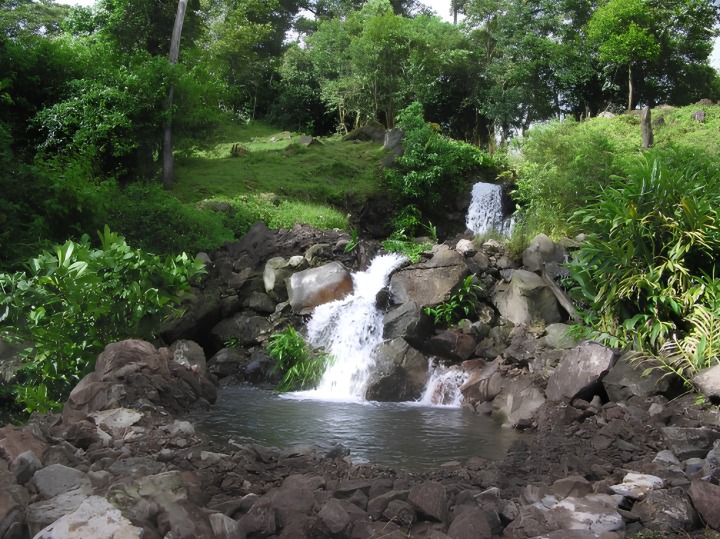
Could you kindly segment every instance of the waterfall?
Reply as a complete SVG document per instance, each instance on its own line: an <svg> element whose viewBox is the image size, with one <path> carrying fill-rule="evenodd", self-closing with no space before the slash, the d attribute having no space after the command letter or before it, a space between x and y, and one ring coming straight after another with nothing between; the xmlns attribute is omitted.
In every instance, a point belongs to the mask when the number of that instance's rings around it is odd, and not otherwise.
<svg viewBox="0 0 720 539"><path fill-rule="evenodd" d="M501 186L494 184L479 182L473 186L472 197L466 220L466 227L476 234L483 234L495 230L506 235L510 235L512 227L512 219L505 219L503 216L502 205L502 190Z"/></svg>
<svg viewBox="0 0 720 539"><path fill-rule="evenodd" d="M374 349L382 342L383 316L375 306L377 293L387 284L390 274L406 260L403 256L394 253L375 257L367 271L353 274L354 293L346 298L317 307L307 325L308 343L315 347L322 348L334 358L334 362L325 373L316 390L306 393L317 398L333 400L363 400L370 373L375 362Z"/></svg>
<svg viewBox="0 0 720 539"><path fill-rule="evenodd" d="M453 366L447 367L432 360L429 361L429 379L424 392L418 403L433 406L441 405L455 407L460 407L462 404L462 396L460 392L460 388L467 378L467 374L458 366Z"/></svg>

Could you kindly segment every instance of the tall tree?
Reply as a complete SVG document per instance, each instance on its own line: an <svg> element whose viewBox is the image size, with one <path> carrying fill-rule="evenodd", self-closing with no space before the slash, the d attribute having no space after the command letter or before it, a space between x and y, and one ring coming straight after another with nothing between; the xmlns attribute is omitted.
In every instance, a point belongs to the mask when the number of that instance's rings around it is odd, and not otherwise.
<svg viewBox="0 0 720 539"><path fill-rule="evenodd" d="M172 142L172 113L174 90L174 83L171 82L168 93L167 104L167 117L163 129L163 185L165 189L170 189L175 180L173 147ZM170 44L169 61L171 65L176 64L179 56L180 42L187 4L187 0L178 0L178 6Z"/></svg>
<svg viewBox="0 0 720 539"><path fill-rule="evenodd" d="M654 13L649 9L644 0L609 0L607 4L600 6L594 13L587 26L587 35L589 43L597 48L598 59L611 70L623 65L627 68L628 110L633 109L633 69L636 64L644 62L652 62L659 56L660 48L653 32L657 25Z"/></svg>

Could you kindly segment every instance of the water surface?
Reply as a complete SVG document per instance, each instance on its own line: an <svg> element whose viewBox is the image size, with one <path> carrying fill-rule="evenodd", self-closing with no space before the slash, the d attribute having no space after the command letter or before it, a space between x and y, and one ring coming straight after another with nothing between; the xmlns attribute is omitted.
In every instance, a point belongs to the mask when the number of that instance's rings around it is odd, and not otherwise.
<svg viewBox="0 0 720 539"><path fill-rule="evenodd" d="M223 441L233 440L238 443L254 443L282 449L299 444L311 444L325 451L340 443L348 448L353 461L365 461L417 471L429 469L453 460L463 463L472 455L494 460L502 458L510 444L522 435L515 431L501 428L497 422L462 408L452 407L431 407L408 403L345 402L312 400L300 397L281 397L271 392L249 387L223 388L219 394L217 404L209 411L191 418L197 429Z"/></svg>

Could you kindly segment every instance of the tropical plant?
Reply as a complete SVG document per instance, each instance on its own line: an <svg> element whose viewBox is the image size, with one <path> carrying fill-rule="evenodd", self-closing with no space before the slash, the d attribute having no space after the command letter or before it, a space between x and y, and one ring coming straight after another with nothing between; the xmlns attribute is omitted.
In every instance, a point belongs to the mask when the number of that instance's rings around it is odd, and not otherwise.
<svg viewBox="0 0 720 539"><path fill-rule="evenodd" d="M272 371L273 374L281 374L282 377L275 390L281 392L311 389L317 386L325 371L332 361L332 357L328 354L312 350L306 343L303 337L292 326L288 326L281 332L271 336L266 350L275 361Z"/></svg>
<svg viewBox="0 0 720 539"><path fill-rule="evenodd" d="M717 304L708 291L716 287L706 276L716 274L720 235L717 210L720 203L720 173L697 156L692 162L676 150L675 152L653 152L625 177L613 177L596 201L575 214L580 224L590 234L570 265L580 300L587 303L586 320L600 339L615 345L656 352L671 338L692 337L694 327L701 327L703 318L698 304L714 312ZM696 344L705 347L701 338Z"/></svg>
<svg viewBox="0 0 720 539"><path fill-rule="evenodd" d="M52 251L46 251L30 261L28 271L11 274L0 274L0 311L6 311L0 326L0 340L26 344L20 355L21 364L13 379L12 399L27 412L42 412L59 407L72 388L88 370L97 355L105 345L115 340L132 337L151 338L163 318L172 315L180 300L180 293L189 289L189 281L204 269L203 263L191 259L184 254L164 259L128 246L124 239L107 228L100 235L101 248L93 248L86 234L79 242L69 241Z"/></svg>
<svg viewBox="0 0 720 539"><path fill-rule="evenodd" d="M476 283L474 275L470 275L464 279L462 283L447 301L441 303L434 307L424 307L424 313L433 318L436 325L449 326L464 318L467 318L477 313L478 303L478 293L482 290L482 286Z"/></svg>

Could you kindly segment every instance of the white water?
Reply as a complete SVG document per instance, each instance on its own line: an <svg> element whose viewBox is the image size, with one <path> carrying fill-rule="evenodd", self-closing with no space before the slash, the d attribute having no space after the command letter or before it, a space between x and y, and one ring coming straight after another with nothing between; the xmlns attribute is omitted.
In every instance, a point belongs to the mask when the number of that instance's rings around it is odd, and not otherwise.
<svg viewBox="0 0 720 539"><path fill-rule="evenodd" d="M307 325L308 343L315 347L322 348L336 359L325 373L316 390L304 393L309 397L327 400L362 400L375 361L374 350L382 340L383 314L376 309L376 295L387 284L390 274L406 260L403 256L396 254L387 254L374 259L367 271L353 275L354 285L354 294L345 298L317 307Z"/></svg>
<svg viewBox="0 0 720 539"><path fill-rule="evenodd" d="M424 392L422 396L418 402L423 405L438 406L458 407L462 406L463 398L460 392L460 388L467 379L467 374L458 366L453 366L447 367L438 363L431 359L429 363L429 379Z"/></svg>
<svg viewBox="0 0 720 539"><path fill-rule="evenodd" d="M502 190L501 186L494 184L480 182L473 186L472 197L466 220L466 227L476 234L483 234L494 230L502 233L506 235L510 235L512 227L512 219L505 219L503 216L502 205Z"/></svg>

